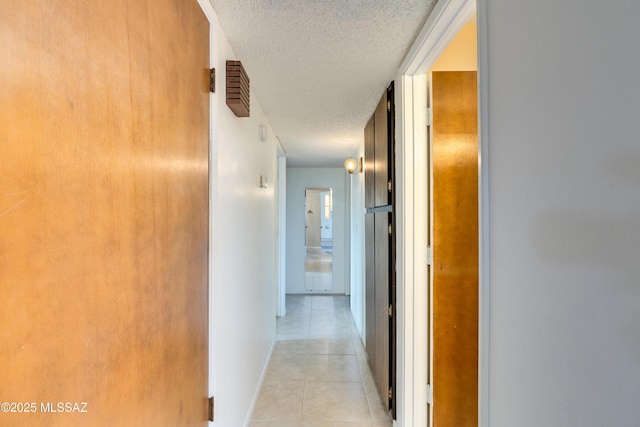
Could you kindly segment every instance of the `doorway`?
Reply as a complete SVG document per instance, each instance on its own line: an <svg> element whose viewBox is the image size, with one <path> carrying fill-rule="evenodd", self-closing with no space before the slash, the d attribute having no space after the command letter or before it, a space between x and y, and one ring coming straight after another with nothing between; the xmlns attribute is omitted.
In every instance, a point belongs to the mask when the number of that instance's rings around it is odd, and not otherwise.
<svg viewBox="0 0 640 427"><path fill-rule="evenodd" d="M401 67L401 94L398 137L402 145L398 166L404 179L404 191L400 196L399 204L405 213L399 225L401 229L399 245L402 249L402 256L399 260L399 279L405 283L398 296L399 317L403 319L398 332L404 342L399 355L398 374L401 379L399 417L404 425L447 425L431 418L433 406L438 404L438 393L444 392L436 383L435 369L443 369L433 365L437 342L433 342L433 325L439 320L433 316L434 297L430 271L438 261L438 248L433 246L435 239L433 224L435 192L432 170L435 155L428 144L431 121L436 114L433 110L425 112L433 92L429 72L444 54L447 48L469 21L477 22L481 30L486 24L482 12L475 17L476 2L468 0L449 0L437 4ZM476 133L477 145L475 149L476 182L470 184L476 191L471 217L477 228L472 233L477 240L469 245L475 248L475 290L467 291L473 294L471 317L475 322L476 330L472 333L475 346L472 354L476 357L474 379L475 399L465 411L471 411L476 418L473 425L488 425L486 368L488 335L488 322L486 318L488 293L483 284L488 282L488 261L486 247L487 215L482 211L486 208L487 186L486 166L481 166L479 154L486 152L486 128L480 126ZM478 109L474 114L479 125L483 124L483 90L486 86L486 74L482 73L482 60L474 85ZM486 42L480 36L478 45L472 52L473 59L483 58ZM429 402L424 405L410 405L419 401ZM424 269L424 259L430 267Z"/></svg>

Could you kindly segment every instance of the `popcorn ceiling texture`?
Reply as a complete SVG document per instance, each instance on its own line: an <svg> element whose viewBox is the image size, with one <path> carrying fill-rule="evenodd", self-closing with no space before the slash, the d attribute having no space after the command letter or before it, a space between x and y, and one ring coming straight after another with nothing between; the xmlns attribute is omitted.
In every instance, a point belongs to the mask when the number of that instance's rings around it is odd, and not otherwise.
<svg viewBox="0 0 640 427"><path fill-rule="evenodd" d="M436 0L210 0L218 16L219 21L237 58L241 61L251 81L251 87L287 153L288 166L310 166L341 167L344 159L352 155L363 138L363 130L386 87L395 77L401 63Z"/></svg>

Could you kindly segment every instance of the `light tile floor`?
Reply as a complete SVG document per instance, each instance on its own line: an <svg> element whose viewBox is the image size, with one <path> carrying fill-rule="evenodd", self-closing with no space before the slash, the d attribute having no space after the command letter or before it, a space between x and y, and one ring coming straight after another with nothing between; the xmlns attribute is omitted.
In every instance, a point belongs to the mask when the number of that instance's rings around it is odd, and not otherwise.
<svg viewBox="0 0 640 427"><path fill-rule="evenodd" d="M305 267L305 290L312 291L332 291L332 248L306 248Z"/></svg>
<svg viewBox="0 0 640 427"><path fill-rule="evenodd" d="M262 389L253 414L251 427L390 427L393 423L382 403L367 362L366 353L354 324L350 310L348 296L304 295L287 295L287 316L277 319L277 339Z"/></svg>

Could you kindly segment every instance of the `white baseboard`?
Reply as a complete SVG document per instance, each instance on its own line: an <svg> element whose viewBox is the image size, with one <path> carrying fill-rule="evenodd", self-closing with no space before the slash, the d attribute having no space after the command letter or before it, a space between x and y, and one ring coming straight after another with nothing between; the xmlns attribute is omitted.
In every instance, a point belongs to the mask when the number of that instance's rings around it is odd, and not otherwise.
<svg viewBox="0 0 640 427"><path fill-rule="evenodd" d="M260 377L260 379L255 392L244 423L243 424L244 427L249 427L250 422L253 416L254 409L259 397L266 375L272 355L273 351L275 347L276 340L274 339Z"/></svg>

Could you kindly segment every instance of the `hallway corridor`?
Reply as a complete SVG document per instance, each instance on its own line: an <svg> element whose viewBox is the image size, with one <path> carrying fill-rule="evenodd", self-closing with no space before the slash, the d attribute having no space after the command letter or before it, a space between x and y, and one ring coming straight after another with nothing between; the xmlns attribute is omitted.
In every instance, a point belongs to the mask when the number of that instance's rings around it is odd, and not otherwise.
<svg viewBox="0 0 640 427"><path fill-rule="evenodd" d="M252 427L389 427L393 424L379 397L366 357L366 352L358 335L349 307L349 296L303 295L286 295L287 316L277 319L277 340L263 386L253 414Z"/></svg>

